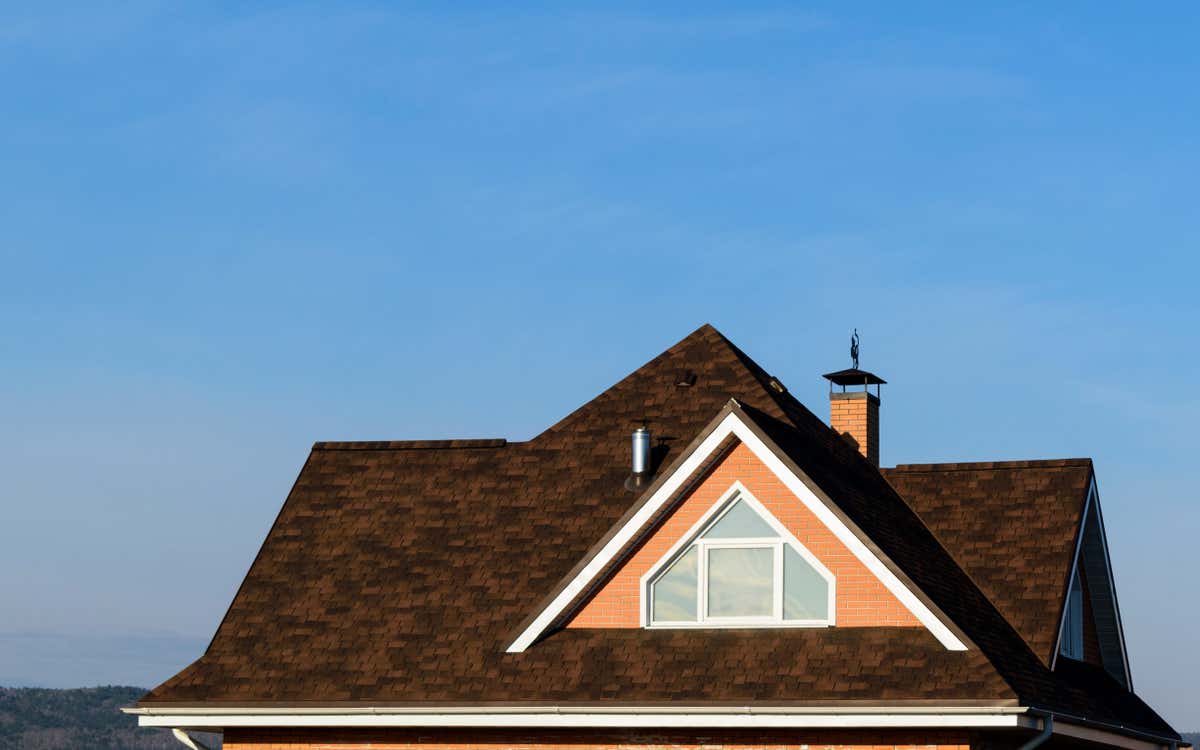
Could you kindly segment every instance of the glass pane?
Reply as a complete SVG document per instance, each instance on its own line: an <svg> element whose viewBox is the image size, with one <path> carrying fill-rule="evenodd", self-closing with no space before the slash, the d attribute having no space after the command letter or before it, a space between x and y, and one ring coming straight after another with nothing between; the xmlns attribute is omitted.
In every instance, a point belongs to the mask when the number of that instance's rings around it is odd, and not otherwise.
<svg viewBox="0 0 1200 750"><path fill-rule="evenodd" d="M672 564L652 585L652 621L657 622L697 621L698 550L693 546Z"/></svg>
<svg viewBox="0 0 1200 750"><path fill-rule="evenodd" d="M1062 651L1067 656L1078 659L1082 659L1083 621L1083 596L1081 580L1081 576L1077 573L1074 578L1069 594Z"/></svg>
<svg viewBox="0 0 1200 750"><path fill-rule="evenodd" d="M744 501L738 500L703 536L707 538L775 538L779 535Z"/></svg>
<svg viewBox="0 0 1200 750"><path fill-rule="evenodd" d="M708 615L714 617L738 617L769 616L773 614L773 548L717 548L708 550Z"/></svg>
<svg viewBox="0 0 1200 750"><path fill-rule="evenodd" d="M828 582L797 552L791 547L784 544L784 592L783 615L785 620L828 620Z"/></svg>

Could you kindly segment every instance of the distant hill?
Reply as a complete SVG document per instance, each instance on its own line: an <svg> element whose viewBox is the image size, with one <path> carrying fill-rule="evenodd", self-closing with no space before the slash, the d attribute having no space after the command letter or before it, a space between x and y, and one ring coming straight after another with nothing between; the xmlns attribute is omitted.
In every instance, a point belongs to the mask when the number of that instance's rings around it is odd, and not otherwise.
<svg viewBox="0 0 1200 750"><path fill-rule="evenodd" d="M1200 732L1182 732L1181 735L1184 741L1191 744L1195 747L1200 748Z"/></svg>
<svg viewBox="0 0 1200 750"><path fill-rule="evenodd" d="M74 750L78 748L97 750L178 750L183 747L174 739L169 730L139 728L135 717L122 714L118 708L133 703L147 691L143 688L109 686L79 689L0 688L0 750ZM215 750L220 747L219 735L197 735L204 743Z"/></svg>

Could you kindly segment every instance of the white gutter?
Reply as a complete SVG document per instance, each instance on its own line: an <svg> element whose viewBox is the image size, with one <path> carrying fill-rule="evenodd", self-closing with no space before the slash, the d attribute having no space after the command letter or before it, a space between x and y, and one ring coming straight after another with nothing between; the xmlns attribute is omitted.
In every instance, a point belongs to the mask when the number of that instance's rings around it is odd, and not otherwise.
<svg viewBox="0 0 1200 750"><path fill-rule="evenodd" d="M414 715L424 716L445 715L504 715L508 714L553 715L587 714L630 715L712 714L717 715L768 714L776 715L873 714L936 715L1001 714L1025 714L1029 708L1014 705L992 706L789 706L785 705L741 706L690 706L674 704L613 706L568 704L564 705L549 705L407 706L272 706L260 707L168 706L128 707L120 709L126 714L142 716L174 714L181 715Z"/></svg>
<svg viewBox="0 0 1200 750"><path fill-rule="evenodd" d="M648 711L560 710L525 710L496 712L411 712L393 709L304 710L188 711L179 709L150 713L145 709L126 709L138 715L140 726L165 727L442 727L633 728L910 728L924 727L1015 728L1029 725L1029 720L1015 713L976 710L964 712L952 709L944 713L923 713L879 711L847 713L821 712L800 712L786 710L685 708L680 710L652 709Z"/></svg>

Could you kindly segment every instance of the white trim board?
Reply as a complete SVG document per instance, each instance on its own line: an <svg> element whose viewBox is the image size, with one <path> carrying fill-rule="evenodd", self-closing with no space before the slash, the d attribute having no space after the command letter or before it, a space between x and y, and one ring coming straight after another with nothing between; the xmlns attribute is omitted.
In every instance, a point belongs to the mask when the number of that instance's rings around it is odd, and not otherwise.
<svg viewBox="0 0 1200 750"><path fill-rule="evenodd" d="M785 465L736 411L730 411L650 497L603 546L515 639L505 650L510 653L522 653L555 622L570 604L662 508L727 437L735 436L832 532L934 636L947 650L966 651L967 645L917 597L809 487L805 482Z"/></svg>
<svg viewBox="0 0 1200 750"><path fill-rule="evenodd" d="M1063 644L1070 592L1077 574L1078 563L1086 528L1088 516L1093 500L1094 481L1089 487L1081 514L1079 526L1073 547L1072 560L1068 576L1065 596L1061 604L1060 617L1050 662L1050 670L1054 669Z"/></svg>
<svg viewBox="0 0 1200 750"><path fill-rule="evenodd" d="M184 713L176 709L169 713L139 714L139 725L155 727L253 727L257 726L322 727L352 726L357 727L553 727L574 728L601 727L641 728L774 728L778 727L848 728L959 727L1002 728L1026 726L1027 718L1011 709L1005 712L976 708L970 712L936 713L927 709L922 713L895 711L804 712L764 711L747 707L717 711L698 707L672 711L632 707L622 712L587 709L568 711L560 709L489 712L403 712L375 709L354 713L331 709L324 713L315 711L239 712Z"/></svg>
<svg viewBox="0 0 1200 750"><path fill-rule="evenodd" d="M153 727L359 727L491 727L568 728L610 727L635 728L933 728L947 727L1010 728L1022 726L1017 716L1001 715L805 715L801 716L773 714L702 715L540 714L459 714L448 716L434 714L416 715L365 715L344 718L330 715L218 715L204 716L140 716L138 726Z"/></svg>

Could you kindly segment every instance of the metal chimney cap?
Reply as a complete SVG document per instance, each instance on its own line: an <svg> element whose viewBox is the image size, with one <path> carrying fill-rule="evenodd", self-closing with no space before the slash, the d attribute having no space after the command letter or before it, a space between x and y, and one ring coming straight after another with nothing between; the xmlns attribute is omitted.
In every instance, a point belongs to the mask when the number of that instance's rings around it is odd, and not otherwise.
<svg viewBox="0 0 1200 750"><path fill-rule="evenodd" d="M843 386L854 385L871 385L886 384L887 381L872 373L862 370L854 368L847 369L822 375L822 377L829 380L834 384Z"/></svg>

